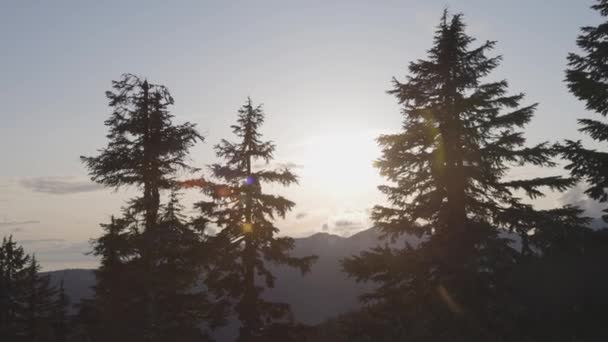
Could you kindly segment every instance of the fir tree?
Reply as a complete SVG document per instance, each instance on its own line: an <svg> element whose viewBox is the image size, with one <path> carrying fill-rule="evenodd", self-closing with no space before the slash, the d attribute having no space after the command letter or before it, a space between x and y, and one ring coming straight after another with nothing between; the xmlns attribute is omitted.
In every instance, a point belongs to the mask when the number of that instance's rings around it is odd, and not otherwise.
<svg viewBox="0 0 608 342"><path fill-rule="evenodd" d="M121 278L123 287L134 296L119 304L116 297L110 300L120 307L128 303L133 304L121 314L133 314L130 329L115 331L119 333L133 331L137 338L146 341L159 340L162 328L158 324L160 318L167 308L162 306L161 299L165 282L159 278L159 266L167 257L161 253L163 228L160 222L161 192L173 189L178 185L176 178L179 171L194 171L187 163L188 151L196 142L202 139L194 124L188 123L177 125L172 122L173 117L168 109L175 102L165 86L151 84L133 75L127 74L113 84L114 90L106 93L113 111L111 117L104 122L109 129L107 147L100 150L98 156L81 158L87 167L93 181L114 188L134 186L142 190L143 194L129 203L127 228L128 245L121 256L122 260L114 259L111 248L105 248L106 236L110 241L117 236L107 235L98 240L96 250L101 253L109 253L103 272L114 280ZM118 272L111 268L117 265L123 270ZM172 280L184 286L180 278ZM117 292L120 287L113 284L112 288ZM188 271L183 277L189 277L192 272ZM137 327L141 320L141 330Z"/></svg>
<svg viewBox="0 0 608 342"><path fill-rule="evenodd" d="M95 271L96 281L94 288L94 296L92 300L81 303L79 317L81 328L85 330L84 335L88 335L94 341L121 341L136 340L144 328L144 305L142 301L141 287L145 286L140 275L139 265L133 261L137 256L135 245L137 234L137 221L130 210L123 208L123 216L119 218L112 217L110 223L101 225L104 231L103 235L95 241L93 253L101 259L101 266Z"/></svg>
<svg viewBox="0 0 608 342"><path fill-rule="evenodd" d="M376 281L379 288L363 298L373 303L380 303L384 317L391 317L390 331L384 337L392 340L396 331L416 341L493 339L513 333L512 308L505 281L510 271L523 257L538 254L540 244L544 248L555 247L554 243L541 238L546 230L559 228L567 234L585 224L578 209L568 207L547 211L538 210L524 201L517 191L531 198L543 196L542 187L563 191L574 183L571 179L552 176L529 179L513 179L509 173L512 166L531 165L542 167L555 166L551 159L554 153L547 142L526 148L522 128L531 120L536 104L520 107L524 94L508 95L506 81L483 81L499 64L501 58L486 56L496 43L490 41L473 48L474 38L467 35L461 15L449 16L446 11L442 18L427 59L410 63L406 83L393 79L394 88L388 92L396 97L401 105L404 119L401 133L379 136L378 142L382 148L382 156L375 164L391 183L378 187L387 197L390 206L376 206L371 214L376 226L389 236L412 234L423 238L420 246L414 248L406 244L403 248L380 247L344 261L344 269L359 281ZM516 235L521 240L522 248L514 248L511 239Z"/></svg>
<svg viewBox="0 0 608 342"><path fill-rule="evenodd" d="M55 287L51 285L49 275L40 275L40 266L34 256L27 255L21 247L9 237L3 239L0 251L0 339L10 341L28 341L50 342L54 341L57 335L53 323L57 291Z"/></svg>
<svg viewBox="0 0 608 342"><path fill-rule="evenodd" d="M30 262L30 258L20 245L19 247L10 235L8 238L4 237L0 246L0 340L5 341L18 341L20 337L20 332L18 320L20 316L22 304L21 300L24 287L23 281L25 274L26 267Z"/></svg>
<svg viewBox="0 0 608 342"><path fill-rule="evenodd" d="M158 295L161 306L165 308L158 318L157 324L162 340L189 341L201 341L209 338L208 331L203 333L198 326L200 322L204 322L212 328L222 322L223 318L221 304L211 303L202 284L202 267L208 258L205 235L193 227L182 212L184 207L179 203L179 194L174 191L161 212L159 221L160 233L159 239L162 243L157 246L157 253L162 256L158 266L157 275L160 283L158 288L162 289Z"/></svg>
<svg viewBox="0 0 608 342"><path fill-rule="evenodd" d="M580 54L570 53L568 57L569 68L566 72L566 82L571 92L580 100L585 102L587 109L598 113L605 118L608 113L608 67L607 59L608 55L608 21L596 26L588 26L581 29L582 33L577 40L577 44L582 51ZM565 167L570 170L571 174L586 181L589 185L585 192L590 197L601 202L608 202L608 152L584 147L580 140L576 141L567 140L562 148L564 158L571 162ZM608 124L605 120L585 119L579 119L580 131L587 134L601 146L607 146L608 140ZM608 16L608 0L599 0L591 7L600 12L603 17ZM608 207L603 218L608 223Z"/></svg>
<svg viewBox="0 0 608 342"><path fill-rule="evenodd" d="M56 297L53 304L52 318L53 334L54 337L53 342L69 342L70 326L70 321L69 308L70 302L64 287L64 280L62 279L57 290Z"/></svg>
<svg viewBox="0 0 608 342"><path fill-rule="evenodd" d="M286 265L297 268L303 273L308 271L315 257L296 258L289 255L289 251L293 248L293 239L286 237L276 237L279 230L273 222L276 218L283 217L295 204L284 197L263 192L262 185L276 183L286 186L297 182L296 175L286 168L274 170L265 167L257 168L256 162L261 161L267 164L272 160L275 146L271 141L261 141L260 128L264 121L264 113L261 106L255 106L249 98L246 103L238 112L237 124L232 126L232 130L238 139L236 143L223 140L216 147L217 156L224 159L224 163L211 165L211 170L218 183L204 182L206 193L212 198L210 202L202 201L196 205L202 212L202 217L213 222L220 230L213 240L217 253L208 281L210 288L230 298L241 325L238 341L267 341L272 331L277 331L275 323L293 325L288 304L269 302L262 297L263 290L274 286L275 278L267 267L266 262Z"/></svg>
<svg viewBox="0 0 608 342"><path fill-rule="evenodd" d="M34 255L30 260L27 267L23 281L24 290L21 297L22 305L19 320L23 328L23 335L27 341L36 342L50 341L53 334L52 317L54 300L56 293L56 289L50 285L50 276L39 274L40 267Z"/></svg>

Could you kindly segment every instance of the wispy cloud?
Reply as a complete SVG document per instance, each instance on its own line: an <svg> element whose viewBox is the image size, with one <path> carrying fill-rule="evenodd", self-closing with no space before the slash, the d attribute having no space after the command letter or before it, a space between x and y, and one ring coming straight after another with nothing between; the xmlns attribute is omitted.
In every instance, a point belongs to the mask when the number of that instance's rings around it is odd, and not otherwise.
<svg viewBox="0 0 608 342"><path fill-rule="evenodd" d="M330 231L336 234L347 236L367 228L370 226L369 217L369 211L366 209L348 209L336 213L328 218L327 224L323 225L323 231Z"/></svg>
<svg viewBox="0 0 608 342"><path fill-rule="evenodd" d="M28 254L35 254L37 259L41 264L44 270L71 268L78 267L93 268L98 265L98 258L90 254L92 248L89 241L82 241L74 242L61 239L46 238L41 239L23 240L17 240L19 244L24 245L25 249Z"/></svg>
<svg viewBox="0 0 608 342"><path fill-rule="evenodd" d="M29 244L51 243L62 243L66 241L64 239L48 238L46 239L31 239L19 240L19 243L24 245Z"/></svg>
<svg viewBox="0 0 608 342"><path fill-rule="evenodd" d="M265 163L258 163L254 165L253 164L253 168L257 170L262 169L300 169L304 167L302 164L298 164L293 162L272 162L267 164Z"/></svg>
<svg viewBox="0 0 608 342"><path fill-rule="evenodd" d="M304 212L301 212L297 213L295 217L299 220L304 218L308 216L308 213Z"/></svg>
<svg viewBox="0 0 608 342"><path fill-rule="evenodd" d="M37 220L26 220L24 221L6 221L0 222L0 228L9 227L13 227L27 225L34 224L38 224L41 222Z"/></svg>
<svg viewBox="0 0 608 342"><path fill-rule="evenodd" d="M101 185L94 183L89 180L86 180L73 177L34 177L32 178L25 178L20 180L19 184L23 187L32 191L36 192L59 195L64 194L69 194L101 190L103 188Z"/></svg>
<svg viewBox="0 0 608 342"><path fill-rule="evenodd" d="M349 235L357 231L364 229L365 227L364 223L360 221L355 221L347 219L339 219L334 222L334 227L333 231L340 235Z"/></svg>
<svg viewBox="0 0 608 342"><path fill-rule="evenodd" d="M587 196L584 192L586 188L584 183L576 186L565 192L563 196L559 200L562 205L566 205L567 204L576 206L584 210L586 215L594 218L598 218L605 214L601 211L607 207L606 203L601 203L592 199Z"/></svg>

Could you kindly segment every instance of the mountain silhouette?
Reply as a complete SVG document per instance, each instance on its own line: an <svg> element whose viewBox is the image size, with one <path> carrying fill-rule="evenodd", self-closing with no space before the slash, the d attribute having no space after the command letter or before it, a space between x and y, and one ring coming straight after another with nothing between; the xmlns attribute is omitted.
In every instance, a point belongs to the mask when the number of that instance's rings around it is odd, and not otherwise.
<svg viewBox="0 0 608 342"><path fill-rule="evenodd" d="M403 238L393 241L380 239L380 232L373 227L348 237L343 237L327 233L318 233L302 238L295 238L293 256L317 255L320 259L311 267L311 272L302 276L299 271L285 266L272 266L271 270L276 276L276 287L265 292L265 296L272 301L290 303L295 319L302 323L312 325L317 324L337 315L358 307L358 296L367 290L371 289L372 284L365 284L357 283L341 271L340 260L344 258L379 245L387 243L391 245L402 244L405 240L414 245L419 241L414 237ZM65 288L72 304L78 303L81 299L89 297L93 294L91 288L95 282L94 270L84 269L67 269L47 272L51 277L53 283L57 284L63 279ZM234 321L216 333L218 341L229 340L236 331Z"/></svg>

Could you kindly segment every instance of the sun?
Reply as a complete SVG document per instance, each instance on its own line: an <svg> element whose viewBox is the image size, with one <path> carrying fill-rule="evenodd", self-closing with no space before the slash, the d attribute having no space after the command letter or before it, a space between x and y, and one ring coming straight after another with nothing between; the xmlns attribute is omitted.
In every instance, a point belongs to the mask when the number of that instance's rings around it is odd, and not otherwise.
<svg viewBox="0 0 608 342"><path fill-rule="evenodd" d="M374 189L379 183L380 179L377 171L373 166L373 161L379 157L379 149L375 141L376 132L366 131L347 133L339 133L328 135L315 136L308 139L299 145L294 156L296 163L304 165L300 173L303 182L316 188L321 189L323 193L342 194L346 198L365 189Z"/></svg>

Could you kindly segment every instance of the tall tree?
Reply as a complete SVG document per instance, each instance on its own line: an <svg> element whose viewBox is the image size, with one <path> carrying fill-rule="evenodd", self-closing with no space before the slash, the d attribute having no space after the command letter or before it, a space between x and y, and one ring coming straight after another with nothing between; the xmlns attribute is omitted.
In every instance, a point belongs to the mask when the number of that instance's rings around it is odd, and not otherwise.
<svg viewBox="0 0 608 342"><path fill-rule="evenodd" d="M239 110L237 124L230 127L238 139L235 143L224 140L215 147L217 156L224 159L224 163L211 165L211 170L218 183L204 182L204 190L210 197L211 201L201 201L196 205L202 212L202 217L208 219L221 229L212 240L218 252L209 277L209 286L217 292L231 299L241 325L238 341L261 341L268 340L270 334L277 331L277 324L293 324L288 304L270 302L261 297L264 287L272 288L276 279L266 266L268 262L286 265L297 268L302 272L307 272L316 257L312 256L300 258L290 256L289 252L293 247L293 239L286 237L276 237L279 230L273 222L276 218L283 217L293 208L294 203L284 197L262 192L262 185L276 183L285 186L298 182L296 175L286 168L272 169L263 165L258 167L257 162L269 163L273 158L275 146L271 141L262 141L259 129L264 121L264 113L261 106L254 106L250 98Z"/></svg>
<svg viewBox="0 0 608 342"><path fill-rule="evenodd" d="M566 71L566 82L571 92L580 100L585 102L587 109L599 113L605 119L608 111L608 21L596 26L586 26L581 29L582 33L576 41L582 53L570 53L568 57L569 67ZM608 152L584 147L580 140L576 141L567 140L562 148L563 156L571 162L566 166L572 175L587 181L588 186L585 193L593 199L608 203ZM605 120L585 119L579 119L580 131L586 133L601 146L608 147L608 124ZM604 17L608 16L608 0L599 0L591 7L599 12ZM608 207L603 218L608 223Z"/></svg>
<svg viewBox="0 0 608 342"><path fill-rule="evenodd" d="M54 336L52 321L53 306L56 293L56 289L51 286L49 275L39 275L40 267L34 255L30 260L26 270L23 284L24 288L21 299L23 304L21 311L20 320L24 330L25 340L35 342L52 341L52 336Z"/></svg>
<svg viewBox="0 0 608 342"><path fill-rule="evenodd" d="M526 148L522 128L531 120L536 104L520 107L524 94L507 95L507 81L483 81L499 64L501 57L488 57L487 53L496 45L492 40L473 48L474 37L467 36L461 14L450 16L445 12L438 27L427 58L411 62L405 83L393 78L394 87L388 93L396 96L402 107L403 121L402 132L378 137L383 155L375 164L391 184L378 187L387 197L389 206L376 206L371 215L377 227L394 238L406 233L422 237L421 245L398 248L386 245L345 260L342 264L348 273L360 281L372 280L378 283L378 288L363 298L374 303L382 303L382 314L395 320L387 339L393 339L395 331L407 332L407 336L416 341L490 339L506 334L511 329L506 320L508 297L505 282L509 270L526 256L539 252L536 245L549 244L543 237L542 230L562 228L566 232L585 225L578 209L569 207L546 211L538 210L523 200L522 196L533 198L543 196L542 187L563 191L574 183L571 179L554 176L518 180L509 173L512 166L531 165L539 167L555 166L551 159L554 153L547 142ZM515 249L516 239L521 241L521 247Z"/></svg>
<svg viewBox="0 0 608 342"><path fill-rule="evenodd" d="M161 243L157 247L157 253L163 257L157 272L160 283L159 301L164 309L156 323L159 328L162 340L189 341L201 341L210 338L207 331L201 331L199 324L204 321L209 329L222 323L224 317L222 303L213 302L200 287L204 287L203 278L204 274L203 269L204 264L201 260L205 261L209 258L208 254L206 236L199 226L191 224L183 213L183 208L179 201L179 196L178 192L172 192L168 202L162 209L159 222ZM190 287L190 291L183 291Z"/></svg>
<svg viewBox="0 0 608 342"><path fill-rule="evenodd" d="M135 242L138 236L138 228L137 221L132 210L124 207L122 217L118 218L112 217L110 223L101 225L105 234L95 240L93 253L101 259L101 265L95 272L96 280L93 299L83 301L80 305L79 317L81 333L87 336L93 341L106 341L110 340L119 341L137 340L144 328L144 306L141 286L146 286L140 276L139 264L135 261L137 257Z"/></svg>
<svg viewBox="0 0 608 342"><path fill-rule="evenodd" d="M198 140L203 141L194 124L186 123L179 125L173 123L173 115L168 111L174 101L167 88L161 85L156 85L131 74L126 74L118 81L113 81L113 90L106 93L110 105L113 109L113 113L105 123L109 130L107 147L100 150L97 157L80 157L86 166L93 181L114 188L133 186L142 190L143 194L129 203L129 222L125 222L128 226L130 243L123 260L118 261L118 265L126 263L123 283L125 287L134 285L124 282L137 278L141 295L128 301L137 304L130 312L137 307L142 307L141 317L132 316L133 321L142 320L142 330L137 333L138 338L147 341L159 340L161 332L157 323L167 308L160 306L160 298L165 282L158 278L159 265L164 262L165 256L160 254L162 245L163 227L160 223L159 211L161 207L161 192L175 188L178 184L176 177L180 171L194 171L187 163L188 151ZM97 242L97 249L104 252L104 237ZM111 269L105 269L110 273L116 275ZM113 261L104 266L115 265ZM117 238L111 234L108 238ZM191 272L184 276L189 277Z"/></svg>
<svg viewBox="0 0 608 342"><path fill-rule="evenodd" d="M22 292L24 288L23 280L25 276L25 271L27 266L30 261L30 256L25 253L24 249L20 246L11 237L3 237L0 247L0 340L5 341L17 341L20 337L20 332L18 320L21 312L21 304Z"/></svg>

